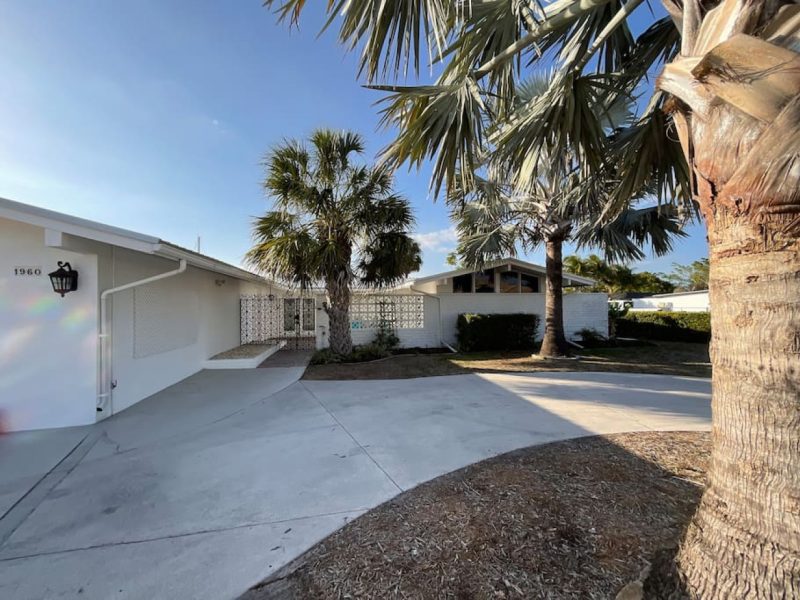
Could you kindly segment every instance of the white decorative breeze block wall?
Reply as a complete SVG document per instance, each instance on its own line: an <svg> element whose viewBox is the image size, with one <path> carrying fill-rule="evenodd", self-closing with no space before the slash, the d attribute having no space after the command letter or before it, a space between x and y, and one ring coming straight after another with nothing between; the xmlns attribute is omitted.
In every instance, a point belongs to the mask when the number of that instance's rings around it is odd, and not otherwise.
<svg viewBox="0 0 800 600"><path fill-rule="evenodd" d="M357 327L351 328L353 343L358 345L372 342L378 330L374 318L363 318L368 314L372 315L375 310L371 307L367 312L360 304L373 304L377 301L386 301L394 297L398 298L399 317L395 332L400 340L400 346L408 348L424 347L429 348L441 346L439 334L438 310L437 299L422 295L400 294L395 295L390 294L379 296L354 296L351 311L351 322L356 323Z"/></svg>

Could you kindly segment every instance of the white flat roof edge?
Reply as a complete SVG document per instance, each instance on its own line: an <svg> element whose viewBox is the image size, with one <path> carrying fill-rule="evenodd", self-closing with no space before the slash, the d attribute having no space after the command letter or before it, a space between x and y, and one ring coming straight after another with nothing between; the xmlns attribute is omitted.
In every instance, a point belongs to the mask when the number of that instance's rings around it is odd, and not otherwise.
<svg viewBox="0 0 800 600"><path fill-rule="evenodd" d="M156 237L28 204L0 197L0 217L66 233L80 237L129 249L173 259L185 259L189 265L243 280L281 287L270 280L231 264L181 247Z"/></svg>

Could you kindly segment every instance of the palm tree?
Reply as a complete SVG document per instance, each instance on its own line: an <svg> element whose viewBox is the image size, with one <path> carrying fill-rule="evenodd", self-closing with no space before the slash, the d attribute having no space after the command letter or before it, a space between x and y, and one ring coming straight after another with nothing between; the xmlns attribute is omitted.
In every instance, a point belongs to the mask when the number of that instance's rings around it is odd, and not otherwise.
<svg viewBox="0 0 800 600"><path fill-rule="evenodd" d="M570 347L565 336L563 320L563 272L562 249L565 242L572 241L581 246L601 247L610 260L637 260L645 257L640 248L647 241L658 256L672 249L672 237L685 235L668 207L652 206L628 209L618 218L603 226L596 226L596 211L602 210L602 200L593 188L588 186L577 177L574 169L565 176L559 176L561 161L550 160L551 170L539 177L536 186L526 192L521 192L508 185L474 175L471 189L467 191L456 189L447 199L454 205L453 215L459 235L458 254L465 264L480 266L485 260L516 254L518 247L529 252L543 242L546 251L545 328L539 356L550 358L569 355Z"/></svg>
<svg viewBox="0 0 800 600"><path fill-rule="evenodd" d="M324 285L329 300L325 307L330 323L330 348L339 355L352 352L349 312L352 285L356 282L368 286L381 286L397 282L421 266L420 247L408 234L415 220L408 200L393 192L393 177L386 168L366 166L352 163L353 155L364 154L363 139L355 133L317 130L310 137L310 148L298 141L287 141L274 148L266 159L265 189L274 200L273 209L254 222L254 245L247 255L248 262L261 271L305 289L318 282Z"/></svg>
<svg viewBox="0 0 800 600"><path fill-rule="evenodd" d="M509 170L496 160L489 160L485 169L489 177L473 174L467 188L462 187L465 178L456 178L448 196L460 237L459 252L465 263L477 266L486 258L496 258L515 253L518 245L528 252L543 242L546 253L545 326L540 355L544 357L567 356L570 352L563 325L563 244L568 241L577 242L579 246L600 247L609 259L619 261L644 258L640 247L648 241L657 255L671 251L671 236L685 236L669 207L651 206L625 209L609 222L598 226L598 221L606 207L613 182L603 178L612 172L610 168L587 176L577 159L579 153L571 146L564 146L560 155L538 154L542 163L535 181L521 190L503 180ZM618 125L631 119L630 104L623 96L612 100L613 105L597 103L590 108L603 117L603 128L611 135ZM519 85L514 102L519 106L533 102L548 89L553 77L548 74L538 74ZM487 144L482 153L490 158L498 152ZM494 129L502 129L504 122L493 124Z"/></svg>
<svg viewBox="0 0 800 600"><path fill-rule="evenodd" d="M433 159L433 187L454 186L456 176L468 188L480 156L490 102L507 125L492 136L498 159L508 165L518 188L530 187L537 177L540 153L557 154L565 144L578 148L581 165L589 172L613 166L619 177L615 205L624 207L645 185L656 185L660 199L698 203L708 229L713 336L713 447L707 489L677 557L687 592L694 597L800 598L800 338L800 73L800 7L790 0L662 0L668 15L660 18L653 13L651 26L635 38L628 23L644 0L555 0L546 5L530 0L387 2L383 0L328 0L329 25L340 15L339 39L349 47L362 47L361 71L373 85L389 80L384 119L398 128L397 138L384 155L389 162L415 165ZM588 107L593 99L643 89L660 69L654 95L632 124L619 134L613 158L604 154L601 127ZM555 61L558 75L546 94L522 108L513 99L520 73L543 59ZM440 63L441 75L433 85L405 87L390 84L429 52ZM266 5L281 5L285 19L298 19L305 0L266 0Z"/></svg>

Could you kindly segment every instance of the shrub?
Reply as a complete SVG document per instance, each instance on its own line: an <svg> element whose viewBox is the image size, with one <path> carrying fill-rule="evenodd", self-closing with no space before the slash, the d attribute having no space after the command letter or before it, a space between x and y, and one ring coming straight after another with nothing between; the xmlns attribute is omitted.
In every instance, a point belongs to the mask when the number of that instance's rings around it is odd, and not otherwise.
<svg viewBox="0 0 800 600"><path fill-rule="evenodd" d="M363 362L374 360L387 357L392 354L391 350L384 347L373 342L372 343L356 346L350 354L338 354L334 352L329 348L322 349L315 352L312 357L310 363L314 365Z"/></svg>
<svg viewBox="0 0 800 600"><path fill-rule="evenodd" d="M457 332L459 349L463 351L506 350L534 350L540 319L539 315L522 313L506 314L467 314L459 314L457 321Z"/></svg>
<svg viewBox="0 0 800 600"><path fill-rule="evenodd" d="M624 337L633 337L669 341L700 342L706 342L710 341L711 331L710 314L702 312L635 311L631 311L623 318L617 320L616 326L618 335Z"/></svg>
<svg viewBox="0 0 800 600"><path fill-rule="evenodd" d="M309 363L313 365L332 364L343 362L342 360L343 356L334 352L329 348L325 348L316 351L312 356Z"/></svg>
<svg viewBox="0 0 800 600"><path fill-rule="evenodd" d="M594 328L583 328L577 332L581 345L588 348L604 346L608 344L608 339L604 336Z"/></svg>
<svg viewBox="0 0 800 600"><path fill-rule="evenodd" d="M387 348L374 342L364 345L356 346L351 354L347 356L344 362L365 362L390 356L393 353Z"/></svg>
<svg viewBox="0 0 800 600"><path fill-rule="evenodd" d="M383 348L390 351L394 350L399 346L400 342L399 338L389 322L382 320L379 325L378 330L372 344Z"/></svg>

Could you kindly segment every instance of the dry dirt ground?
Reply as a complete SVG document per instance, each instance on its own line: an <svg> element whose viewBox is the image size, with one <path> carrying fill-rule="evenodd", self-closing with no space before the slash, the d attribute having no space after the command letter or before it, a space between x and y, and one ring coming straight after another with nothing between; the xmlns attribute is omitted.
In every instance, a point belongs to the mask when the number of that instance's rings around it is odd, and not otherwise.
<svg viewBox="0 0 800 600"><path fill-rule="evenodd" d="M368 598L460 599L585 598L612 598L627 583L636 579L650 557L678 543L702 492L710 444L708 433L650 432L585 438L527 448L484 461L425 483L372 510L324 540L299 559L243 596L247 599Z"/></svg>
<svg viewBox="0 0 800 600"><path fill-rule="evenodd" d="M711 369L707 344L668 342L653 342L649 345L629 347L586 349L580 352L580 359L544 360L525 352L506 353L492 352L468 354L438 354L400 355L374 362L320 365L311 365L303 378L318 380L389 379L461 374L472 372L521 372L566 371L632 372L701 377L711 377Z"/></svg>

